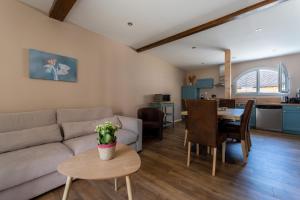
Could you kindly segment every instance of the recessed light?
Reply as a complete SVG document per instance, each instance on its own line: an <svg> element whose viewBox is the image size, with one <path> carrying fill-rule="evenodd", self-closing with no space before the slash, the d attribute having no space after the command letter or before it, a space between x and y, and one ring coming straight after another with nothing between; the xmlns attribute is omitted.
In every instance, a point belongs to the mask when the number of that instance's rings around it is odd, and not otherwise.
<svg viewBox="0 0 300 200"><path fill-rule="evenodd" d="M196 49L198 47L194 46L193 45L192 49Z"/></svg>
<svg viewBox="0 0 300 200"><path fill-rule="evenodd" d="M132 22L128 22L127 24L130 28L131 27L134 25Z"/></svg>
<svg viewBox="0 0 300 200"><path fill-rule="evenodd" d="M254 31L259 32L263 30L263 28L258 28Z"/></svg>

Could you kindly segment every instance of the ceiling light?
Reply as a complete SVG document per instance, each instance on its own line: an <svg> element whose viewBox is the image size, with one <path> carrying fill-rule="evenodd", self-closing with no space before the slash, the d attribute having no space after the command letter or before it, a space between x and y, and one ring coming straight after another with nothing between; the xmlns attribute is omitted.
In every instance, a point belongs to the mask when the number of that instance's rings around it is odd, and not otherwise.
<svg viewBox="0 0 300 200"><path fill-rule="evenodd" d="M263 30L263 28L258 28L254 31L259 32Z"/></svg>
<svg viewBox="0 0 300 200"><path fill-rule="evenodd" d="M127 24L130 28L131 27L134 25L132 22L128 22Z"/></svg>

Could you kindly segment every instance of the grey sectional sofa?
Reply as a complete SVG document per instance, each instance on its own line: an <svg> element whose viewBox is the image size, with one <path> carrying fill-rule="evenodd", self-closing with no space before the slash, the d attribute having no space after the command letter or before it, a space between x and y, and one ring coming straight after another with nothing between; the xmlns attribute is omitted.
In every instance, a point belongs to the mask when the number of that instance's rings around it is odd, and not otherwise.
<svg viewBox="0 0 300 200"><path fill-rule="evenodd" d="M96 148L97 143L94 131L96 125L105 121L111 121L118 124L122 127L117 133L117 139L119 143L127 144L137 151L142 151L142 122L138 119L120 116L114 116L110 108L100 107L95 108L75 109L67 109L49 110L18 113L0 113L0 200L20 200L32 198L64 184L66 179L56 171L57 165L63 161L77 154L92 148Z"/></svg>

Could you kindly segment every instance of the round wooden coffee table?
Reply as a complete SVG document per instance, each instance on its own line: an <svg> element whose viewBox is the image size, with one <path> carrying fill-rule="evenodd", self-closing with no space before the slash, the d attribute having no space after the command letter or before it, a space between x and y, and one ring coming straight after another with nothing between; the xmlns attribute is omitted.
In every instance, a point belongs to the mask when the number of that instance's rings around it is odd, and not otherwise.
<svg viewBox="0 0 300 200"><path fill-rule="evenodd" d="M115 157L111 160L107 161L100 160L97 149L90 150L86 152L79 154L65 161L58 166L58 171L63 175L67 176L67 179L63 196L63 200L67 199L72 180L74 178L79 179L94 180L98 180L115 179L115 190L117 190L117 178L126 176L126 181L128 197L129 200L132 200L132 193L130 177L129 176L139 170L141 163L139 155L133 149L126 145L121 144L117 144L116 149Z"/></svg>

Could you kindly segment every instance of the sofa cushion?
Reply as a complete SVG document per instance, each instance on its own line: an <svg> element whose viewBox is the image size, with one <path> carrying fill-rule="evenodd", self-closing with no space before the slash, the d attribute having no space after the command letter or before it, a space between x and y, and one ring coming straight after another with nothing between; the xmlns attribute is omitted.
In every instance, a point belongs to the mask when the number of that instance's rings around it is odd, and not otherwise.
<svg viewBox="0 0 300 200"><path fill-rule="evenodd" d="M47 126L34 128L8 132L0 133L0 153L17 150L20 149L32 146L44 144L49 143L62 141L62 138L60 130L58 124Z"/></svg>
<svg viewBox="0 0 300 200"><path fill-rule="evenodd" d="M45 110L41 111L28 112L14 113L0 113L0 132L7 132L17 130L27 129L37 127L45 126L49 125L56 124L56 114L55 110Z"/></svg>
<svg viewBox="0 0 300 200"><path fill-rule="evenodd" d="M64 141L64 144L68 146L74 153L75 155L94 148L97 148L97 134L95 133L93 134L91 134L80 137L75 138ZM127 130L121 129L119 130L118 130L116 134L117 138L117 142L120 143L130 145L136 142L138 137L137 134Z"/></svg>
<svg viewBox="0 0 300 200"><path fill-rule="evenodd" d="M126 144L131 144L136 142L138 137L137 133L132 132L128 130L123 129L119 129L116 134L117 138L117 142L119 143Z"/></svg>
<svg viewBox="0 0 300 200"><path fill-rule="evenodd" d="M64 141L64 144L72 150L75 155L77 155L78 154L94 148L97 148L97 134L95 133L93 134L91 134L75 138Z"/></svg>
<svg viewBox="0 0 300 200"><path fill-rule="evenodd" d="M27 200L31 199L58 187L65 184L66 182L66 176L63 175L57 172L56 172L49 174L19 185L14 187L9 188L0 192L0 199L3 200ZM50 199L52 199L51 196Z"/></svg>
<svg viewBox="0 0 300 200"><path fill-rule="evenodd" d="M94 108L88 108L68 109L58 109L57 112L57 120L59 124L61 124L65 122L74 122L87 121L98 120L107 117L112 117L113 115L112 110L111 108L103 107L98 107Z"/></svg>
<svg viewBox="0 0 300 200"><path fill-rule="evenodd" d="M6 180L4 181L0 181L0 191L26 182L45 175L56 171L58 164L65 160L69 158L74 154L70 151L67 147L61 143L50 143L52 144L47 144L28 148L16 151L0 154L0 180Z"/></svg>
<svg viewBox="0 0 300 200"><path fill-rule="evenodd" d="M122 125L120 121L117 116L112 117L104 118L100 120L86 121L76 122L72 122L62 123L62 126L65 140L81 136L88 135L94 133L95 133L95 129L97 125L102 124L107 121L111 122L116 125L120 127L122 127Z"/></svg>

